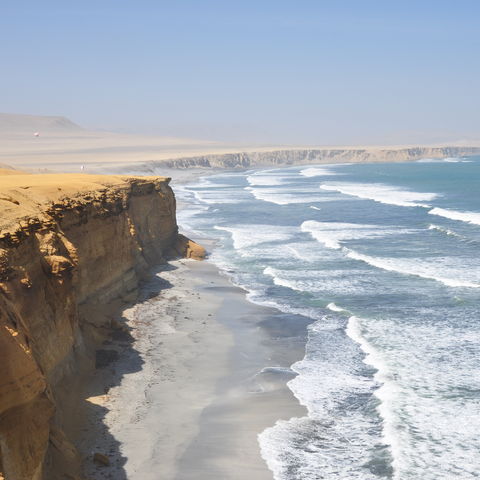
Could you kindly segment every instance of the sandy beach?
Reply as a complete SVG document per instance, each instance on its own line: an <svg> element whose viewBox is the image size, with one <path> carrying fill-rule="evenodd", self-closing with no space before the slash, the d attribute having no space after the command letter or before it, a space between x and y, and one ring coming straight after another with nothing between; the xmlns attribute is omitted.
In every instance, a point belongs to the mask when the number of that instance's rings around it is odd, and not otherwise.
<svg viewBox="0 0 480 480"><path fill-rule="evenodd" d="M91 387L94 392L103 381L107 394L90 399L89 414L91 425L82 438L82 449L86 459L86 475L93 479L212 479L271 479L272 475L261 457L256 435L279 419L305 414L285 384L292 376L270 367L288 367L303 356L305 325L272 309L255 305L247 301L243 290L234 286L209 262L178 260L170 263L145 285L139 303L123 312L123 318L130 330L134 342L121 353L118 361L99 369ZM93 452L104 452L111 459L111 467L99 466L91 461ZM118 386L108 389L114 375L123 377ZM104 348L121 348L122 341L114 341Z"/></svg>

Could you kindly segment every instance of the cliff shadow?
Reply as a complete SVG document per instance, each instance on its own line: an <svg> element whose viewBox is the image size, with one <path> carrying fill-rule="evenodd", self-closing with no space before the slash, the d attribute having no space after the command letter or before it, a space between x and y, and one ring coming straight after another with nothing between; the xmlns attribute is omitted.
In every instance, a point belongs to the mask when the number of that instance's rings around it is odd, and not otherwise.
<svg viewBox="0 0 480 480"><path fill-rule="evenodd" d="M144 377L138 374L144 368L146 351L142 352L141 339L142 332L149 328L150 324L160 319L160 310L157 315L155 310L143 309L142 305L149 304L154 305L161 295L162 291L174 287L171 283L161 277L161 272L174 270L178 268L170 264L164 264L154 270L151 276L140 284L137 300L122 305L112 316L112 327L107 338L97 347L95 354L95 373L88 383L82 407L82 419L83 424L80 428L78 445L83 458L85 478L89 480L102 480L106 479L127 480L125 465L128 459L122 454L120 441L114 435L121 429L135 428L135 424L141 417L142 397L145 393L146 381ZM138 375L127 379L128 385L124 385L125 378L132 374ZM138 314L143 310L149 311L148 315ZM123 392L117 387L125 387L129 392ZM127 401L131 395L131 402Z"/></svg>

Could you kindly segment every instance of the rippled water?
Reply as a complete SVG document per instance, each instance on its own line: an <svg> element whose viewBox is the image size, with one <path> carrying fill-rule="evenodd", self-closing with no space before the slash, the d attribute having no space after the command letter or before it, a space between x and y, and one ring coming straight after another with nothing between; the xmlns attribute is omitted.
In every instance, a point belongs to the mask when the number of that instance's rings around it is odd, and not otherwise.
<svg viewBox="0 0 480 480"><path fill-rule="evenodd" d="M259 435L262 454L277 479L332 479L466 480L480 477L480 195L480 157L400 164L329 165L262 170L212 176L176 192L196 205L180 213L179 224L220 241L212 260L229 273L235 282L246 288L252 301L274 305L282 310L311 318L305 358L291 367L298 374L288 385L300 402L308 408L308 416L279 422Z"/></svg>

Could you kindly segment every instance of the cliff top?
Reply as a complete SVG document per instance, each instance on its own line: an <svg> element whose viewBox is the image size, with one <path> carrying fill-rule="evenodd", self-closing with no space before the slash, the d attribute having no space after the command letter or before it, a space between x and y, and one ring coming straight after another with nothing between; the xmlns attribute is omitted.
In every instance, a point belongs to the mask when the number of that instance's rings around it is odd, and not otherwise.
<svg viewBox="0 0 480 480"><path fill-rule="evenodd" d="M37 216L45 211L46 206L64 201L68 199L78 199L84 196L107 193L131 188L132 183L146 183L170 180L166 177L140 177L109 175L68 174L27 174L14 170L0 169L0 230L8 229L14 225L18 225L19 221L33 216Z"/></svg>

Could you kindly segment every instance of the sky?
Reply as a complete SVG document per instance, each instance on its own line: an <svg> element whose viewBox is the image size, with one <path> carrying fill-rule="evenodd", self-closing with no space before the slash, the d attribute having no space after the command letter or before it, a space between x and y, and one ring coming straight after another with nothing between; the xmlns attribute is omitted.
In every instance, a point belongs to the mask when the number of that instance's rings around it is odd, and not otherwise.
<svg viewBox="0 0 480 480"><path fill-rule="evenodd" d="M66 116L82 126L121 131L183 136L249 144L330 145L428 143L480 138L480 2L476 0L379 0L295 0L217 1L109 0L55 1L0 0L0 112Z"/></svg>

